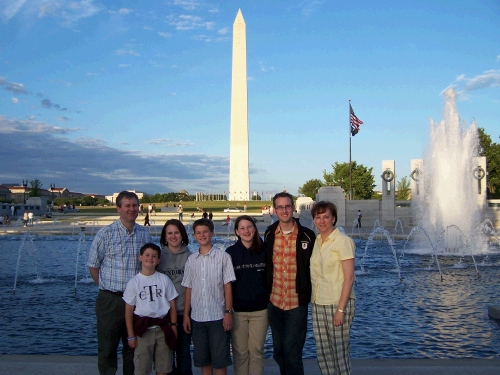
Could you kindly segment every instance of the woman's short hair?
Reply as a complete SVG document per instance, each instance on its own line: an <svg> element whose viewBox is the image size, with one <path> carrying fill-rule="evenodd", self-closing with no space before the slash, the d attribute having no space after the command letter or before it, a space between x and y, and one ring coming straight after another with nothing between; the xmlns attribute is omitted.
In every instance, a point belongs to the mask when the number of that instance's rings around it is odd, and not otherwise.
<svg viewBox="0 0 500 375"><path fill-rule="evenodd" d="M313 219L314 219L316 215L324 213L328 210L330 211L332 215L335 219L333 225L336 225L337 219L337 208L333 203L325 201L320 201L316 203L315 203L311 210L311 214Z"/></svg>

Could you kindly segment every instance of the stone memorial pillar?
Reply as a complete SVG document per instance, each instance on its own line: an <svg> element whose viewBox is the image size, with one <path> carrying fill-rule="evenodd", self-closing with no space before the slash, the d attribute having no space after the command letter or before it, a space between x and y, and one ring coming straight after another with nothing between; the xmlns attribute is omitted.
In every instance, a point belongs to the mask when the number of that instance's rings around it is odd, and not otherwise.
<svg viewBox="0 0 500 375"><path fill-rule="evenodd" d="M382 173L381 177L382 181L382 208L381 213L382 221L381 225L387 228L394 225L396 220L395 215L395 186L396 181L395 160L383 160L382 163Z"/></svg>

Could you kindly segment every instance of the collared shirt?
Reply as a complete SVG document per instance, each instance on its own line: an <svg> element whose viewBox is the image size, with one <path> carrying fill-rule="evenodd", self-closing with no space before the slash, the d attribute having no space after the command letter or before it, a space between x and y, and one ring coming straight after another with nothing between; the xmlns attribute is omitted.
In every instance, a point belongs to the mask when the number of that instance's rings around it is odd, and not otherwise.
<svg viewBox="0 0 500 375"><path fill-rule="evenodd" d="M282 231L280 225L276 227L272 259L273 265L273 282L270 302L275 306L283 310L290 310L299 306L298 295L296 289L296 276L297 272L296 249L296 244L298 233L298 228L295 222L292 231L286 234Z"/></svg>
<svg viewBox="0 0 500 375"><path fill-rule="evenodd" d="M131 234L119 219L117 221L99 230L96 235L90 248L87 262L87 266L93 268L99 268L99 289L114 291L124 291L128 281L138 273L141 269L138 257L140 248L145 244L152 241L149 230L142 226L135 224Z"/></svg>
<svg viewBox="0 0 500 375"><path fill-rule="evenodd" d="M310 262L312 286L312 293L311 302L321 305L333 305L338 304L341 294L344 278L341 260L354 259L355 255L355 245L351 238L338 230L336 228L327 238L323 243L321 235L317 235ZM354 287L351 291L351 298L355 298Z"/></svg>
<svg viewBox="0 0 500 375"><path fill-rule="evenodd" d="M228 283L236 280L230 255L223 251L212 249L206 254L200 254L199 251L191 255L186 262L182 286L191 288L191 318L198 322L203 322L219 320L224 318L226 308L225 304L224 285Z"/></svg>

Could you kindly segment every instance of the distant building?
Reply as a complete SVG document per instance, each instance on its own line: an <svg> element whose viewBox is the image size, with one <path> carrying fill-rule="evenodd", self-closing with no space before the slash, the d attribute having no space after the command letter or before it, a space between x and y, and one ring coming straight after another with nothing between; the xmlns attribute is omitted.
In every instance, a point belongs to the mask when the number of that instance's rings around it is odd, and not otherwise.
<svg viewBox="0 0 500 375"><path fill-rule="evenodd" d="M107 196L105 196L105 200L106 199L112 203L116 203L116 198L118 197L119 193L119 192L117 193L113 193L113 195ZM144 197L145 193L133 190L129 190L127 191L135 193L138 197L140 199Z"/></svg>
<svg viewBox="0 0 500 375"><path fill-rule="evenodd" d="M93 197L91 198L100 199L106 199L106 196L98 194L84 194L84 196Z"/></svg>
<svg viewBox="0 0 500 375"><path fill-rule="evenodd" d="M9 189L6 187L2 185L0 185L0 200L6 201L11 199L10 197L11 193Z"/></svg>

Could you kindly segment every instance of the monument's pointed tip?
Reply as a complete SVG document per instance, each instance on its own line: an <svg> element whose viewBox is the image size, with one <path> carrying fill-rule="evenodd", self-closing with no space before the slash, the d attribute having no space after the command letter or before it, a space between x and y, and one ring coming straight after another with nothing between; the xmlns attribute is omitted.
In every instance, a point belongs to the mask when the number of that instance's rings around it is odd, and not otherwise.
<svg viewBox="0 0 500 375"><path fill-rule="evenodd" d="M238 9L237 16L236 14L235 20L235 24L240 24L244 25L245 23L241 10L242 9Z"/></svg>

